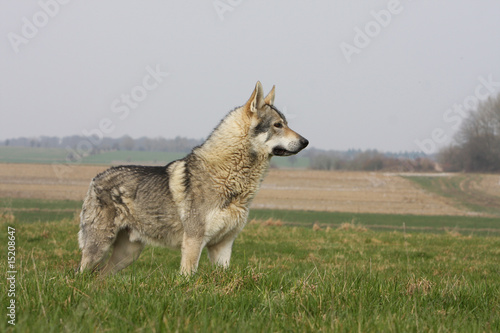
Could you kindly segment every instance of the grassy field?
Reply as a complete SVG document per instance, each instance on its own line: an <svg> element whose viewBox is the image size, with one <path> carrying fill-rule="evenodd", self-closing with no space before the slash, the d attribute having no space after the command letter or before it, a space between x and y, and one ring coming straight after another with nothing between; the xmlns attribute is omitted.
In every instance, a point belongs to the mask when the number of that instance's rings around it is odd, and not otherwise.
<svg viewBox="0 0 500 333"><path fill-rule="evenodd" d="M3 163L65 163L65 159L67 154L63 149L53 148L38 148L16 147L12 147L0 146L0 162Z"/></svg>
<svg viewBox="0 0 500 333"><path fill-rule="evenodd" d="M236 240L230 270L222 271L211 266L204 253L197 274L189 279L179 276L180 252L163 248L148 247L135 264L114 276L101 278L89 274L74 275L80 256L77 240L79 210L90 179L105 169L106 165L0 164L0 244L6 244L0 266L6 278L0 280L2 315L0 332L194 332L499 332L500 328L500 189L499 175L404 175L385 173L324 172L305 170L271 170L254 202L249 224ZM8 305L15 299L15 326L8 324ZM16 280L15 284L10 283L13 274Z"/></svg>
<svg viewBox="0 0 500 333"><path fill-rule="evenodd" d="M432 216L410 215L357 213L281 210L271 209L251 209L249 219L265 221L269 219L287 226L297 226L309 228L316 224L320 227L338 228L346 223L362 226L367 229L385 231L427 232L433 233L456 232L466 235L485 235L500 236L500 222L498 218L494 217L466 216ZM53 200L10 198L0 198L0 213L11 216L17 221L23 223L49 222L56 220L77 218L82 205L82 201L66 200Z"/></svg>
<svg viewBox="0 0 500 333"><path fill-rule="evenodd" d="M443 232L456 232L466 235L493 235L500 236L500 223L499 218L495 217L459 216L432 216L410 215L384 214L358 213L328 212L306 211L274 210L265 210L253 209L250 214L251 219L265 220L269 219L282 221L285 226L294 226L311 227L315 224L321 227L337 228L348 223L352 225L360 225L370 230L389 231L422 232L440 233Z"/></svg>
<svg viewBox="0 0 500 333"><path fill-rule="evenodd" d="M0 198L0 216L8 216L16 221L20 223L30 223L55 221L63 219L70 219L78 215L82 205L82 201L64 200L49 200L33 199L11 198Z"/></svg>
<svg viewBox="0 0 500 333"><path fill-rule="evenodd" d="M15 332L88 332L99 331L122 332L191 332L196 331L221 332L304 331L369 332L373 331L402 332L500 332L500 243L498 220L481 217L462 218L452 217L394 216L379 214L352 214L266 210L252 211L252 220L236 241L230 269L226 271L214 269L203 254L198 274L188 279L179 276L180 252L163 248L148 247L134 265L114 276L101 279L89 274L75 275L73 271L79 260L77 241L78 222L76 214L81 202L31 199L1 199L0 243L7 244L8 227L15 227L16 311L16 326L9 325L5 314L0 324L0 331ZM430 229L425 233L411 231L412 222L420 226L427 218ZM496 229L487 236L480 236L481 232L463 231L459 228ZM1 302L4 313L11 298L2 291ZM0 269L7 273L7 254L0 261ZM392 226L392 229L369 229L375 225ZM7 280L1 279L0 288L8 290ZM23 215L31 209L38 210L39 215ZM406 229L400 228L404 221Z"/></svg>
<svg viewBox="0 0 500 333"><path fill-rule="evenodd" d="M95 155L91 155L84 157L77 162L72 162L69 164L103 164L107 165L125 163L133 163L166 164L176 159L184 157L187 154L181 153L157 152L131 151L111 151ZM16 147L6 147L0 147L0 163L59 163L63 164L68 162L66 159L68 155L68 150L59 148L38 148Z"/></svg>
<svg viewBox="0 0 500 333"><path fill-rule="evenodd" d="M361 225L365 228L372 230L386 231L425 232L433 233L454 232L466 235L500 236L500 222L498 218L494 217L464 216L433 216L357 213L282 210L270 209L252 209L248 220L258 220L265 221L269 219L287 226L297 226L309 228L316 224L320 227L338 228L346 223ZM47 222L64 219L73 219L78 217L82 205L82 201L66 200L49 200L14 198L0 198L0 214L8 215L21 223Z"/></svg>

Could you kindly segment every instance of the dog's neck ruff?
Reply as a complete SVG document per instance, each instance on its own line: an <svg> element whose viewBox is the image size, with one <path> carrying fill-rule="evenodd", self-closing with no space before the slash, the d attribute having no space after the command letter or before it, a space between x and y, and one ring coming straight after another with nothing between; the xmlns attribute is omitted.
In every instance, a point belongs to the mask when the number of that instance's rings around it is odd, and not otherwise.
<svg viewBox="0 0 500 333"><path fill-rule="evenodd" d="M251 140L250 130L251 120L245 113L246 111L241 107L229 113L214 130L207 140L199 147L193 150L193 154L199 159L204 166L205 170L210 173L211 177L215 184L215 190L219 189L227 196L242 195L250 200L255 194L269 166L270 155L266 153L259 153L254 151Z"/></svg>
<svg viewBox="0 0 500 333"><path fill-rule="evenodd" d="M269 155L263 152L257 152L253 149L250 132L251 122L244 109L241 107L230 112L213 131L206 141L194 151L195 155L203 159L206 164L211 165L224 166L224 168L230 167L234 169L247 168L255 168L257 164L269 162Z"/></svg>

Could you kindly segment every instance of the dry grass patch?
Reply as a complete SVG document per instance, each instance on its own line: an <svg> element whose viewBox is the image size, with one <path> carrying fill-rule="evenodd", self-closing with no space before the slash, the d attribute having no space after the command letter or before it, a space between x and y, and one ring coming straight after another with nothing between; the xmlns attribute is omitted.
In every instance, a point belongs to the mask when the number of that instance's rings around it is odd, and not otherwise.
<svg viewBox="0 0 500 333"><path fill-rule="evenodd" d="M284 222L279 219L276 219L270 218L266 220L265 221L256 219L253 219L248 222L248 224L255 224L263 226L276 226L280 227L284 225Z"/></svg>
<svg viewBox="0 0 500 333"><path fill-rule="evenodd" d="M15 217L11 210L9 209L0 209L0 223L9 224L10 224L14 223L15 219Z"/></svg>
<svg viewBox="0 0 500 333"><path fill-rule="evenodd" d="M434 283L424 278L420 278L416 279L413 276L408 282L406 286L406 294L411 296L415 294L415 293L419 293L425 295L429 294L431 290L434 285Z"/></svg>
<svg viewBox="0 0 500 333"><path fill-rule="evenodd" d="M368 229L358 224L357 225L353 219L351 222L345 222L340 225L337 229L337 230L344 231L364 232L368 231Z"/></svg>

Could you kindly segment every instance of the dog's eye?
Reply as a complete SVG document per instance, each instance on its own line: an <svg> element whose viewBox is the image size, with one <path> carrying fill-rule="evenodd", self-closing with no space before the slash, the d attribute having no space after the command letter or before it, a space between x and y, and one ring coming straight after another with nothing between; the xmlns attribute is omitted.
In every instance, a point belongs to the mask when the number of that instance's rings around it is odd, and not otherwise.
<svg viewBox="0 0 500 333"><path fill-rule="evenodd" d="M282 128L283 126L283 124L279 122L278 122L274 124L274 127L278 128Z"/></svg>

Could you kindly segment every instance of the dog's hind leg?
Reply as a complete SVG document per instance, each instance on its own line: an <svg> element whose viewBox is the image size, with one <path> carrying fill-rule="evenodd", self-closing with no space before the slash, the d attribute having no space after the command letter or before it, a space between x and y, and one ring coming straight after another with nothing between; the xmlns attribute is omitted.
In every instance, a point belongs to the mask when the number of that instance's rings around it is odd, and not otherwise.
<svg viewBox="0 0 500 333"><path fill-rule="evenodd" d="M131 241L130 239L129 230L125 229L119 231L117 236L113 245L113 251L111 256L106 265L101 272L104 276L105 275L110 273L113 274L123 269L133 263L137 259L144 248L145 245L141 242L137 241Z"/></svg>

